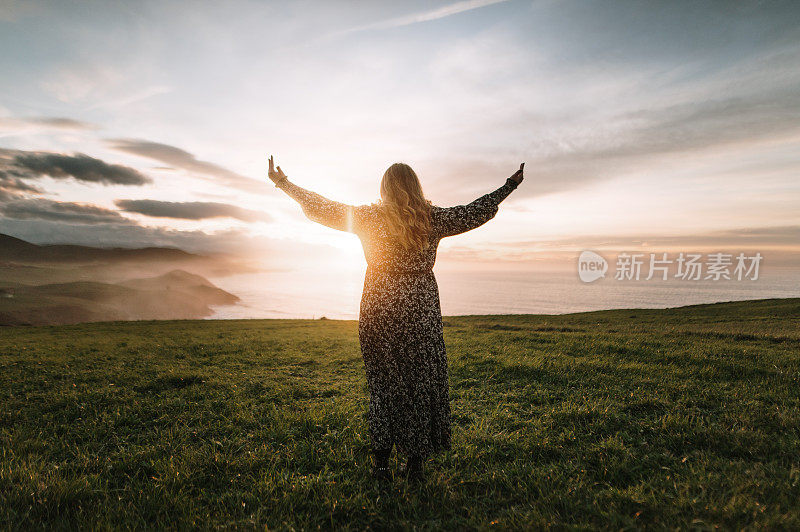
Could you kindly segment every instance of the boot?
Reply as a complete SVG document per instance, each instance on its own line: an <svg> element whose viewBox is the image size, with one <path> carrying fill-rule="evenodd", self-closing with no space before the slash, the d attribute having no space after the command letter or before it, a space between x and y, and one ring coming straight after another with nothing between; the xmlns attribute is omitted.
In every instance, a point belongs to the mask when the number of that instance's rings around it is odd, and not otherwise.
<svg viewBox="0 0 800 532"><path fill-rule="evenodd" d="M391 472L389 466L389 460L391 449L386 450L373 450L373 455L374 459L372 473L373 478L379 481L386 481L391 480Z"/></svg>
<svg viewBox="0 0 800 532"><path fill-rule="evenodd" d="M410 456L407 460L401 471L402 475L409 481L418 482L424 480L423 467L423 459L419 456Z"/></svg>

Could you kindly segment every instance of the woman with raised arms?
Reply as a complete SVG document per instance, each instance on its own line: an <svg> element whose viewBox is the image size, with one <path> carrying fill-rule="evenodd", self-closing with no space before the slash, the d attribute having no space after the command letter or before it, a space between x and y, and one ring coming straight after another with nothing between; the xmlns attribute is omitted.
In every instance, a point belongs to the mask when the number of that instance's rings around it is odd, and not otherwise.
<svg viewBox="0 0 800 532"><path fill-rule="evenodd" d="M351 232L360 238L368 266L365 277L359 317L359 338L370 396L368 421L374 457L373 474L379 480L390 479L389 458L393 446L407 458L403 473L408 479L422 478L424 460L433 454L451 447L451 438L448 372L438 288L433 271L437 248L441 239L460 234L483 225L497 214L499 204L522 182L524 164L498 188L468 204L444 208L432 205L425 197L418 177L411 167L402 163L392 164L383 175L380 186L380 201L370 205L353 206L328 199L292 183L270 156L269 177L276 185L298 203L309 219L334 229Z"/></svg>

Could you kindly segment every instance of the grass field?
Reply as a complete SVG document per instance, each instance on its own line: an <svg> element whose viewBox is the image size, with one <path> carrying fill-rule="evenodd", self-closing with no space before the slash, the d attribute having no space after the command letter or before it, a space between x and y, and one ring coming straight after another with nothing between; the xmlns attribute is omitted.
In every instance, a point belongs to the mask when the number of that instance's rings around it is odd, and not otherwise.
<svg viewBox="0 0 800 532"><path fill-rule="evenodd" d="M5 529L229 527L283 529L396 527L441 528L536 528L741 527L800 528L800 298L652 310L609 311L561 316L478 316L445 318L453 416L453 450L429 461L427 481L417 487L398 480L380 490L369 477L370 454L366 419L366 386L355 321L307 320L121 322L64 326L0 328L0 526Z"/></svg>

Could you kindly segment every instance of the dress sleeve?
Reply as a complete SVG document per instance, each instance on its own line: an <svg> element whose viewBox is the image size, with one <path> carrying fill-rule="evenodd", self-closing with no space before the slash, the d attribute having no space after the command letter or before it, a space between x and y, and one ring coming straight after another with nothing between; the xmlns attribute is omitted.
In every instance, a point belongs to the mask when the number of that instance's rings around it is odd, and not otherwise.
<svg viewBox="0 0 800 532"><path fill-rule="evenodd" d="M287 180L277 185L277 186L293 199L298 202L307 218L313 221L337 230L356 233L357 229L356 216L356 207L328 199L318 194L303 188Z"/></svg>
<svg viewBox="0 0 800 532"><path fill-rule="evenodd" d="M440 237L454 236L479 227L493 218L499 210L499 203L505 199L519 184L509 178L503 186L475 200L469 204L440 209L438 216L438 230Z"/></svg>

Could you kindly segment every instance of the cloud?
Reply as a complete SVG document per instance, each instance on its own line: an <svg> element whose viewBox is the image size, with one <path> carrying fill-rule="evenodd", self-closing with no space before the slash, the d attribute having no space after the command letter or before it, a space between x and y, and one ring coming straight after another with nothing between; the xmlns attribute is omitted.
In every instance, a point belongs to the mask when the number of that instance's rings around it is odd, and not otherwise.
<svg viewBox="0 0 800 532"><path fill-rule="evenodd" d="M141 185L153 182L150 178L130 167L114 164L79 153L71 155L48 152L32 152L17 150L6 150L0 149L0 176L12 177L26 179L33 179L45 176L60 179L71 177L79 181L100 183L107 185Z"/></svg>
<svg viewBox="0 0 800 532"><path fill-rule="evenodd" d="M68 118L58 117L33 117L35 118L23 119L31 122L45 125L57 128L70 129L95 129L97 126L93 124Z"/></svg>
<svg viewBox="0 0 800 532"><path fill-rule="evenodd" d="M266 190L266 184L241 175L211 162L199 160L192 154L182 149L170 145L143 140L129 139L109 139L109 144L112 149L144 157L200 175L209 177L216 182L221 180L221 184L227 185L250 191L261 191Z"/></svg>
<svg viewBox="0 0 800 532"><path fill-rule="evenodd" d="M38 187L26 183L19 178L5 174L0 168L0 201L5 201L21 197L32 194L41 194L45 191Z"/></svg>
<svg viewBox="0 0 800 532"><path fill-rule="evenodd" d="M783 226L757 227L741 228L681 235L585 235L561 239L496 243L496 248L530 250L567 250L596 248L605 249L629 250L643 248L652 249L684 247L687 252L694 248L716 248L737 247L745 249L751 249L772 247L800 249L800 226L796 225Z"/></svg>
<svg viewBox="0 0 800 532"><path fill-rule="evenodd" d="M736 153L739 145L743 151L760 142L789 140L800 131L800 91L790 86L764 87L759 91L743 91L725 96L705 94L690 102L650 104L619 111L600 120L578 120L559 129L545 120L539 127L525 113L506 127L519 137L531 139L522 152L506 150L508 160L526 160L526 175L536 186L521 186L516 197L534 196L569 190L635 172L646 175L652 172L664 157L680 154L693 155L725 150ZM498 167L496 153L482 153L480 148L455 163L438 157L433 163L449 174L457 176L467 190L484 186L487 175L510 174L513 168Z"/></svg>
<svg viewBox="0 0 800 532"><path fill-rule="evenodd" d="M602 139L602 144L565 152L552 158L587 159L592 161L634 157L646 155L697 150L735 142L767 139L800 129L800 91L792 90L766 91L753 95L714 99L692 103L669 105L656 109L645 109L620 115L618 121L622 123L635 123L631 130L617 138Z"/></svg>
<svg viewBox="0 0 800 532"><path fill-rule="evenodd" d="M0 204L0 213L7 218L22 220L43 220L82 224L126 223L130 222L117 211L104 208L89 204L62 202L41 198L33 199L19 199Z"/></svg>
<svg viewBox="0 0 800 532"><path fill-rule="evenodd" d="M0 117L0 136L9 136L34 133L42 131L55 130L64 130L81 131L97 129L97 125L86 122L64 117Z"/></svg>
<svg viewBox="0 0 800 532"><path fill-rule="evenodd" d="M536 35L536 46L513 47L513 37L499 31L478 33L476 37L453 42L433 52L430 70L439 87L475 103L468 120L451 120L432 158L443 169L459 160L465 163L511 159L527 160L528 175L537 179L537 187L521 187L517 197L574 189L599 181L633 175L645 176L658 174L661 160L684 161L684 168L700 166L685 155L727 152L738 155L758 148L757 143L788 139L800 132L800 49L795 26L790 37L786 12L754 6L723 13L706 6L700 20L691 12L701 8L611 9L600 4L582 7L538 2L530 7L537 16L519 20L531 35ZM485 177L479 164L476 169L456 174L471 187ZM561 35L581 36L565 42ZM674 38L683 31L686 39Z"/></svg>
<svg viewBox="0 0 800 532"><path fill-rule="evenodd" d="M464 12L477 9L491 5L510 1L508 0L463 0L435 9L380 21L335 32L334 35L350 33L368 30L400 27L425 22L441 19Z"/></svg>
<svg viewBox="0 0 800 532"><path fill-rule="evenodd" d="M265 221L272 219L265 213L241 208L230 204L214 202L170 202L146 199L142 200L131 200L121 199L114 202L123 211L142 214L147 216L195 220L223 217L233 218L248 222Z"/></svg>
<svg viewBox="0 0 800 532"><path fill-rule="evenodd" d="M126 106L155 96L172 92L172 88L167 86L160 86L160 85L146 88L117 98L99 102L88 107L87 110L102 108L117 108Z"/></svg>
<svg viewBox="0 0 800 532"><path fill-rule="evenodd" d="M99 62L84 58L84 60L70 64L61 64L44 76L39 86L62 102L83 105L83 112L98 109L109 109L118 110L154 97L172 92L172 87L159 83L146 84L138 74L136 64L124 64L118 59L112 62ZM133 61L141 63L141 58Z"/></svg>

